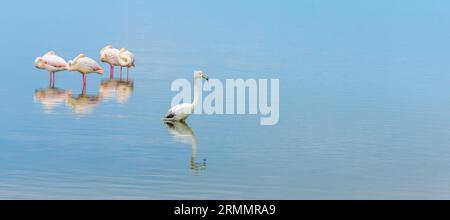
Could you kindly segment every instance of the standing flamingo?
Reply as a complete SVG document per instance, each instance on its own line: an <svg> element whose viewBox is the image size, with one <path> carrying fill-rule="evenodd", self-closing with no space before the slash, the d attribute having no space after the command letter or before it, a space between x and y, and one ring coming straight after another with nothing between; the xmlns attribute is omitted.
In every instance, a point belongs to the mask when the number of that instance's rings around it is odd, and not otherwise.
<svg viewBox="0 0 450 220"><path fill-rule="evenodd" d="M169 110L164 117L163 120L168 121L184 121L192 114L193 114L196 107L199 104L200 100L201 87L200 82L202 78L208 81L209 80L208 75L204 73L201 71L195 71L194 74L194 98L192 103L185 103L176 105L169 109Z"/></svg>
<svg viewBox="0 0 450 220"><path fill-rule="evenodd" d="M135 66L134 62L135 62L135 55L125 48L121 48L119 52L119 60L121 77L122 79L122 67L127 67L127 82L128 80L129 68Z"/></svg>
<svg viewBox="0 0 450 220"><path fill-rule="evenodd" d="M80 54L75 58L74 59L69 61L68 64L70 72L71 71L77 71L81 73L83 78L83 90L82 95L84 95L86 90L86 74L91 73L95 73L102 74L105 72L102 68L97 62L90 58L85 56L84 54Z"/></svg>
<svg viewBox="0 0 450 220"><path fill-rule="evenodd" d="M110 79L113 79L114 77L114 66L116 66L120 65L119 62L119 50L115 48L112 47L112 45L108 45L101 49L100 54L100 58L102 62L105 62L109 64L110 66Z"/></svg>
<svg viewBox="0 0 450 220"><path fill-rule="evenodd" d="M48 51L44 56L36 58L34 63L35 67L41 69L45 69L49 71L50 79L50 87L54 87L55 83L55 72L66 70L68 69L68 65L66 61L62 58L57 55L54 51Z"/></svg>

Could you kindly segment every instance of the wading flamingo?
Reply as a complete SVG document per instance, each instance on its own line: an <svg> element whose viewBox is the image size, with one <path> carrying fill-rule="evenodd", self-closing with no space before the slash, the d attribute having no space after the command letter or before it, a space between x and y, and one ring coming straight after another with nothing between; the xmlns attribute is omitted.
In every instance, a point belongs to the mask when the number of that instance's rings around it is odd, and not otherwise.
<svg viewBox="0 0 450 220"><path fill-rule="evenodd" d="M49 71L50 80L49 81L49 87L54 87L55 83L55 72L66 70L68 69L68 65L66 61L62 58L57 55L54 51L48 51L44 56L36 58L34 63L35 67L41 69L45 69Z"/></svg>
<svg viewBox="0 0 450 220"><path fill-rule="evenodd" d="M109 64L110 66L110 79L113 79L114 77L114 66L119 66L119 50L115 48L112 47L112 45L108 45L101 49L100 53L100 57L101 61Z"/></svg>
<svg viewBox="0 0 450 220"><path fill-rule="evenodd" d="M208 76L201 71L195 71L194 74L194 96L193 103L187 103L179 104L174 106L168 111L163 119L163 120L170 121L183 121L187 118L194 112L195 108L199 103L199 98L201 90L200 85L199 83L202 78L206 79L208 82Z"/></svg>
<svg viewBox="0 0 450 220"><path fill-rule="evenodd" d="M127 80L128 82L129 68L131 67L135 67L134 61L135 62L135 55L125 48L121 48L119 52L119 56L120 72L120 79L122 79L122 67L127 67Z"/></svg>
<svg viewBox="0 0 450 220"><path fill-rule="evenodd" d="M84 94L86 90L86 75L90 73L95 73L102 74L105 72L102 68L97 62L90 58L85 56L84 54L80 54L75 58L74 59L69 61L68 64L70 72L71 71L77 71L81 73L83 78L83 90L82 94L84 95Z"/></svg>

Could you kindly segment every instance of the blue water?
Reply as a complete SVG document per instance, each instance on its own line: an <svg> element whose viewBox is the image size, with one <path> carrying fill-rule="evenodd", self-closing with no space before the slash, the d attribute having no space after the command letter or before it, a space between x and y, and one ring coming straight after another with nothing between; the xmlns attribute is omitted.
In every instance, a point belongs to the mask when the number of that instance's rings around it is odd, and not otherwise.
<svg viewBox="0 0 450 220"><path fill-rule="evenodd" d="M0 44L3 76L0 85L0 199L418 199L450 199L450 183L450 5L448 1L248 1L86 1L68 2L43 0L38 2L12 1L2 3ZM178 78L191 79L195 69L203 69L212 79L280 78L280 122L273 126L259 126L259 115L195 115L188 119L188 124L171 127L160 121L176 92L169 91L172 81ZM33 67L32 61L51 49L68 60L82 52L99 61L99 50L107 44L128 48L136 54L136 67L130 71L130 83L108 82L108 75L88 75L87 97L81 98L81 75L73 72L56 73L56 90L48 90L48 73ZM43 94L58 94L56 99L40 99L39 91Z"/></svg>

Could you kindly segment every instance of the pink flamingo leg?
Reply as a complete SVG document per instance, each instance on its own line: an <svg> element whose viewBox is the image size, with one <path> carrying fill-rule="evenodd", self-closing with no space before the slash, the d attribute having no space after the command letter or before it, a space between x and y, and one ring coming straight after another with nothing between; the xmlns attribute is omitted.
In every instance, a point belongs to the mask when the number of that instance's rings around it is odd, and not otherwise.
<svg viewBox="0 0 450 220"><path fill-rule="evenodd" d="M129 67L127 67L127 81L129 81Z"/></svg>
<svg viewBox="0 0 450 220"><path fill-rule="evenodd" d="M110 64L110 79L112 80L114 77L114 66Z"/></svg>
<svg viewBox="0 0 450 220"><path fill-rule="evenodd" d="M49 72L49 87L52 87L52 72Z"/></svg>
<svg viewBox="0 0 450 220"><path fill-rule="evenodd" d="M53 77L53 81L52 86L53 88L55 86L56 76L55 72L52 73Z"/></svg>
<svg viewBox="0 0 450 220"><path fill-rule="evenodd" d="M82 94L84 97L86 90L86 74L84 73L82 74L83 82Z"/></svg>

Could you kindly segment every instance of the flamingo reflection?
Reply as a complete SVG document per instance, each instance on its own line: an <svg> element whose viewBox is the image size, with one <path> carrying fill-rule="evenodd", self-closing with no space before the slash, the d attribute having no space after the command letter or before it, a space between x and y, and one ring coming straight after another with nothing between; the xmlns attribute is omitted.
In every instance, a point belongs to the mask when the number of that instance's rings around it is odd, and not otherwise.
<svg viewBox="0 0 450 220"><path fill-rule="evenodd" d="M92 113L94 109L100 105L100 103L113 99L117 100L118 103L125 104L133 93L134 87L134 81L124 81L111 79L113 80L104 80L101 82L98 94L87 94L85 84L83 83L81 94L73 95L72 91L65 91L67 90L52 87L46 88L36 89L33 95L35 103L41 103L44 107L46 113L51 113L58 105L62 105L64 102L76 115L86 115Z"/></svg>
<svg viewBox="0 0 450 220"><path fill-rule="evenodd" d="M134 88L134 82L132 81L124 81L112 79L108 79L110 80L102 80L99 90L99 94L102 99L107 101L111 100L115 98L120 104L124 104L129 99L133 92Z"/></svg>
<svg viewBox="0 0 450 220"><path fill-rule="evenodd" d="M93 109L97 107L100 102L100 97L97 95L87 95L83 93L79 95L75 97L76 96L71 96L67 99L66 104L68 106L74 111L74 113L82 115L92 113Z"/></svg>
<svg viewBox="0 0 450 220"><path fill-rule="evenodd" d="M35 103L39 103L43 105L45 114L46 113L50 113L59 105L64 104L67 100L72 94L71 90L67 91L62 89L51 87L45 89L44 88L38 89L36 89L33 95Z"/></svg>
<svg viewBox="0 0 450 220"><path fill-rule="evenodd" d="M168 129L169 133L175 138L175 140L181 143L187 144L191 144L192 148L191 154L190 167L191 170L196 172L207 169L206 168L206 159L203 159L203 161L199 162L196 161L197 147L197 141L195 135L189 125L184 122L178 121L166 121L165 124Z"/></svg>

